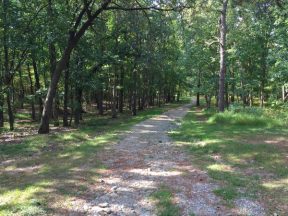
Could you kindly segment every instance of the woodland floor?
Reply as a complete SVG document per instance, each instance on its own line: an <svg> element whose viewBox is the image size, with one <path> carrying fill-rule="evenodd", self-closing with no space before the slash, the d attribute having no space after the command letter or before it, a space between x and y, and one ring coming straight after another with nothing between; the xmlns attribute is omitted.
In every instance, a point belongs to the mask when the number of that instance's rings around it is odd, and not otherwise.
<svg viewBox="0 0 288 216"><path fill-rule="evenodd" d="M205 127L206 117L198 110L193 108L191 112L191 104L168 110L160 115L145 115L138 117L137 121L128 120L127 124L122 124L120 118L111 129L111 122L103 120L110 132L105 132L105 128L101 128L102 132L95 134L95 126L91 125L77 132L70 132L51 135L47 140L43 135L26 142L26 146L33 150L25 153L25 149L18 144L13 147L2 147L4 157L1 164L0 193L0 214L7 215L15 213L19 215L118 215L161 215L165 216L188 215L210 216L215 215L269 215L269 206L265 199L272 199L274 197L238 196L237 192L241 193L246 188L242 185L251 182L244 174L240 177L232 172L237 169L226 163L224 152L209 149L205 154L192 147L195 143L204 142L199 135L210 131ZM263 174L266 182L280 181L275 190L280 190L277 196L282 194L285 198L277 200L279 204L286 199L287 191L283 194L281 187L286 187L285 179L286 175L283 171L282 178L268 175L268 171ZM286 137L278 136L277 143L287 151ZM255 136L251 141L253 145L260 145L262 138ZM243 142L250 137L236 133L238 140L240 135ZM189 129L189 135L184 125L196 126ZM250 166L252 173L257 171L256 166ZM244 167L248 161L239 161ZM48 143L50 147L42 144L39 148L39 143ZM279 160L274 162L275 166L279 165ZM265 150L274 153L270 148ZM120 134L119 128L123 127ZM219 169L225 167L224 171ZM253 149L248 149L251 153ZM187 113L189 114L182 120Z"/></svg>

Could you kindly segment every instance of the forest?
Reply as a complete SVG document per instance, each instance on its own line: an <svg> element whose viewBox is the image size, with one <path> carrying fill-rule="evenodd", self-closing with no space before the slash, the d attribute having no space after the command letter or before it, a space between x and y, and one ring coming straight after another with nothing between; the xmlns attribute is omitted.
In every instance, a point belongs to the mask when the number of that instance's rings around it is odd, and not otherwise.
<svg viewBox="0 0 288 216"><path fill-rule="evenodd" d="M0 215L160 215L164 216L191 215L203 216L224 215L263 215L283 216L288 214L288 7L286 0L54 0L1 0L0 17Z"/></svg>

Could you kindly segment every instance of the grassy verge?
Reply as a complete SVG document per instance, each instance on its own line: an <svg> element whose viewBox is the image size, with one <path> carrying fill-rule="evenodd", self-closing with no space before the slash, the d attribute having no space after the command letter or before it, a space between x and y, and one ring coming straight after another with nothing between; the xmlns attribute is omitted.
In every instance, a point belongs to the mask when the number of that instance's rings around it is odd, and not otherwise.
<svg viewBox="0 0 288 216"><path fill-rule="evenodd" d="M228 206L233 206L234 200L238 198L245 197L249 199L256 199L263 203L270 213L277 213L281 215L288 212L288 141L288 128L285 122L279 119L272 118L268 115L244 111L219 113L212 111L207 112L194 107L184 119L180 128L170 134L179 144L186 147L191 157L192 163L207 171L210 177L217 181L221 187L214 191L216 195L221 196Z"/></svg>
<svg viewBox="0 0 288 216"><path fill-rule="evenodd" d="M56 133L48 135L39 135L31 136L20 142L5 144L0 144L0 215L63 215L73 214L73 205L87 199L93 199L96 195L93 189L93 185L97 184L97 180L101 171L105 168L97 158L96 155L103 146L108 146L116 141L120 134L128 130L132 125L172 108L176 107L188 101L183 101L182 103L166 105L160 108L154 108L138 113L136 117L131 117L128 113L120 115L117 119L112 119L108 116L94 118L90 115L85 116L84 122L80 128L65 132Z"/></svg>
<svg viewBox="0 0 288 216"><path fill-rule="evenodd" d="M162 216L180 216L180 212L178 207L173 203L173 195L169 188L165 186L161 186L158 190L151 195L152 200L156 201L157 215Z"/></svg>

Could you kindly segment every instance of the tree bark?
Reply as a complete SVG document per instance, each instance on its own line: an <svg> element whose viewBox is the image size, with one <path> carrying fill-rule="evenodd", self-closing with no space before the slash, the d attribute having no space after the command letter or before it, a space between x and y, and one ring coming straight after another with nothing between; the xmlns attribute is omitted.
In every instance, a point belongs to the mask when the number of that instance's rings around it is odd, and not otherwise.
<svg viewBox="0 0 288 216"><path fill-rule="evenodd" d="M28 74L30 85L30 91L31 97L33 94L33 96L35 95L33 83L32 77L30 69L30 65L28 63L27 68ZM32 98L31 99L31 117L33 121L36 120L35 109L34 97Z"/></svg>
<svg viewBox="0 0 288 216"><path fill-rule="evenodd" d="M124 103L124 70L123 66L121 66L120 77L120 84L119 99L119 113L123 113Z"/></svg>
<svg viewBox="0 0 288 216"><path fill-rule="evenodd" d="M19 95L20 107L22 110L24 107L24 101L25 93L23 81L22 70L22 69L20 66L18 73L19 72L20 89Z"/></svg>
<svg viewBox="0 0 288 216"><path fill-rule="evenodd" d="M137 88L136 90L137 86L137 79L136 81L137 77L136 64L135 65L132 72L133 88L132 93L132 97L131 102L132 102L131 106L132 104L131 110L132 108L131 112L132 110L132 115L135 116L137 115L137 98L136 96L137 92L136 94Z"/></svg>
<svg viewBox="0 0 288 216"><path fill-rule="evenodd" d="M6 94L7 105L8 107L9 124L10 130L13 131L14 129L14 120L13 109L11 101L11 91L10 93L11 89L9 87Z"/></svg>
<svg viewBox="0 0 288 216"><path fill-rule="evenodd" d="M56 68L53 74L49 88L47 94L40 124L38 131L39 134L42 134L49 133L49 119L51 112L53 101L53 99L55 95L57 86L61 73L66 67L68 61L73 50L79 41L81 37L85 34L86 30L93 24L93 22L98 16L100 14L106 9L112 0L103 0L101 5L99 9L95 11L95 13L91 16L89 16L89 19L85 22L83 24L80 29L76 32L75 33L75 29L71 31L69 37L66 48L60 60L57 64ZM77 19L81 21L81 19L83 15L80 14ZM79 24L77 21L75 24L77 28Z"/></svg>
<svg viewBox="0 0 288 216"><path fill-rule="evenodd" d="M65 127L69 126L68 119L68 108L69 92L69 72L70 74L69 67L69 61L68 59L67 65L64 76L64 96L63 113L63 126Z"/></svg>
<svg viewBox="0 0 288 216"><path fill-rule="evenodd" d="M102 85L101 88L102 89L97 90L96 94L97 102L98 113L99 115L103 115L104 114L103 99L104 94Z"/></svg>
<svg viewBox="0 0 288 216"><path fill-rule="evenodd" d="M3 89L2 84L3 84L2 80L2 77L0 77L1 80L0 81L1 82L0 85L0 127L4 127L4 111L3 113L4 103Z"/></svg>
<svg viewBox="0 0 288 216"><path fill-rule="evenodd" d="M14 117L13 110L11 102L11 97L10 88L9 86L11 82L12 78L9 67L9 61L8 34L7 36L8 32L9 26L7 22L7 13L9 1L7 0L3 0L2 4L3 6L3 38L4 58L4 82L8 88L6 94L6 98L8 109L8 113L10 129L11 131L14 130Z"/></svg>
<svg viewBox="0 0 288 216"><path fill-rule="evenodd" d="M0 75L0 128L3 127L4 127L4 111L3 113L4 105L4 96L3 87L4 83L3 80L4 82L3 77L4 79L3 74L3 73L1 70ZM0 60L0 66L2 63L0 58Z"/></svg>
<svg viewBox="0 0 288 216"><path fill-rule="evenodd" d="M200 72L199 70L198 77L197 88L198 88L197 92L196 101L196 106L199 107L200 105L200 95L199 88L201 87Z"/></svg>
<svg viewBox="0 0 288 216"><path fill-rule="evenodd" d="M78 127L81 119L82 107L82 89L78 88L76 88L75 91L76 106L74 110L75 113L73 114L75 115L74 119L74 123L76 127Z"/></svg>
<svg viewBox="0 0 288 216"><path fill-rule="evenodd" d="M39 112L39 119L41 118L41 114L43 110L43 104L41 94L39 95L37 95L37 91L39 91L41 89L39 73L38 74L38 69L34 54L32 52L32 64L34 72L35 84L36 98L38 98Z"/></svg>
<svg viewBox="0 0 288 216"><path fill-rule="evenodd" d="M223 4L221 13L220 18L219 24L220 36L220 64L219 83L219 95L218 108L220 112L223 112L225 108L224 93L225 95L225 85L226 65L226 37L227 29L226 20L227 10L228 0L223 0Z"/></svg>

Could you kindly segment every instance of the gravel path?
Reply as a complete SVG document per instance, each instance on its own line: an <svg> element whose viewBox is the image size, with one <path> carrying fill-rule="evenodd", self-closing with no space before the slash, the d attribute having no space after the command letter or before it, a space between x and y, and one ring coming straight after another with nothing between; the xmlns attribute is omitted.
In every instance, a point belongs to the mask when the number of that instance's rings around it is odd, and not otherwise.
<svg viewBox="0 0 288 216"><path fill-rule="evenodd" d="M221 204L221 200L213 194L213 190L218 187L208 179L208 175L204 172L194 167L184 151L172 144L172 141L166 133L177 126L177 120L181 119L188 111L191 105L184 105L186 106L171 110L158 116L142 122L134 126L117 144L106 150L99 155L100 160L109 168L101 174L101 179L97 187L97 197L86 206L87 211L87 215L112 215L116 216L145 215L155 215L155 203L148 197L162 185L169 187L174 194L175 202L181 209L181 215L187 216L193 213L198 216L221 215L236 215Z"/></svg>

